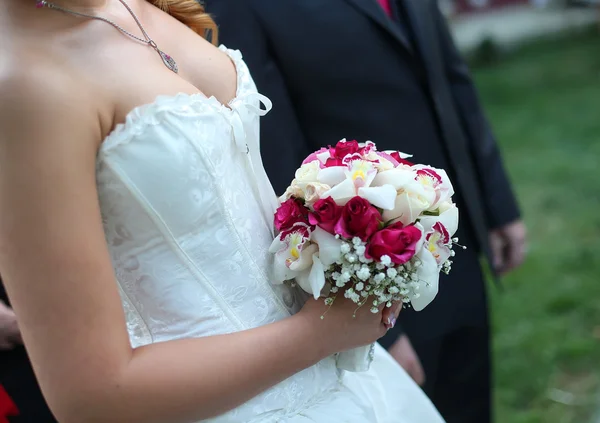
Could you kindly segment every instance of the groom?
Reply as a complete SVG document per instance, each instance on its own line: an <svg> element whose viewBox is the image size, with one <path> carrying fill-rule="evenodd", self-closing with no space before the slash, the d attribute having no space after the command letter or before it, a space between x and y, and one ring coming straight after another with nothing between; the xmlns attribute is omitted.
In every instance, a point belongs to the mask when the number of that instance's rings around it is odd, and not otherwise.
<svg viewBox="0 0 600 423"><path fill-rule="evenodd" d="M293 177L293 172L308 153L342 138L374 141L381 150L398 149L414 155L414 161L446 169L454 182L462 218L457 235L468 250L458 250L450 277L441 277L438 298L422 312L404 311L401 318L402 326L391 330L381 342L425 390L449 423L483 423L491 421L489 323L484 279L480 265L480 256L486 257L497 276L521 264L524 254L525 231L495 140L481 108L467 68L457 51L435 0L204 0L220 27L221 42L242 51L260 91L273 100L274 110L262 120L262 152L266 168L277 191L282 193Z"/></svg>

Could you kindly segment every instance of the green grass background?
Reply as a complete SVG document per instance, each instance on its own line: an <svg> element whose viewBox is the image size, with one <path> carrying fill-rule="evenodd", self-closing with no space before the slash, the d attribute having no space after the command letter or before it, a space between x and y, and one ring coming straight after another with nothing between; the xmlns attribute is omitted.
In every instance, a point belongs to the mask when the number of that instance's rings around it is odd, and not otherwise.
<svg viewBox="0 0 600 423"><path fill-rule="evenodd" d="M556 39L536 42L509 54L492 65L473 67L474 76L487 112L493 124L510 174L521 203L529 233L530 253L522 268L505 278L505 290L501 293L490 286L494 325L495 401L497 423L577 423L600 422L600 320L600 108L600 34L594 29Z"/></svg>

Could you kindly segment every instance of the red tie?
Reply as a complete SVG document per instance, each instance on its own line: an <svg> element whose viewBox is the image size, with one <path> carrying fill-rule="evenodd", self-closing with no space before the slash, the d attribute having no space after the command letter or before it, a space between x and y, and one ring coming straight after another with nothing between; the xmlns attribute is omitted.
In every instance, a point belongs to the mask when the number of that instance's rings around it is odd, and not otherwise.
<svg viewBox="0 0 600 423"><path fill-rule="evenodd" d="M391 7L390 0L378 0L381 6L388 15L389 16L391 17L392 15L392 11Z"/></svg>
<svg viewBox="0 0 600 423"><path fill-rule="evenodd" d="M9 423L8 416L18 416L19 412L16 406L9 395L5 390L1 384L0 387L0 423Z"/></svg>

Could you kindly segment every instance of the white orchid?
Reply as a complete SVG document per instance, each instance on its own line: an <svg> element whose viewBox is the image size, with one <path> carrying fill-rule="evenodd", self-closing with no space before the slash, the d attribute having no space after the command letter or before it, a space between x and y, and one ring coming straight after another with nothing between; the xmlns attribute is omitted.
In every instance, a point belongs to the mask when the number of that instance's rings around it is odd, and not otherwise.
<svg viewBox="0 0 600 423"><path fill-rule="evenodd" d="M395 168L394 163L388 159L389 155L379 152L374 149L370 149L367 153L363 155L364 159L373 163L375 168L380 172L386 171Z"/></svg>
<svg viewBox="0 0 600 423"><path fill-rule="evenodd" d="M274 240L270 248L270 252L275 254L274 273L275 283L282 283L289 280L295 280L305 292L313 295L315 299L318 299L325 284L325 270L339 259L342 242L327 232L317 227L309 234L307 229L303 227L297 231L281 235Z"/></svg>
<svg viewBox="0 0 600 423"><path fill-rule="evenodd" d="M430 304L437 295L439 288L439 275L440 269L432 253L426 248L421 248L416 257L418 265L415 275L416 283L419 289L413 290L410 299L412 306L416 311L420 311Z"/></svg>
<svg viewBox="0 0 600 423"><path fill-rule="evenodd" d="M300 227L296 230L281 234L274 239L269 250L270 252L275 254L275 280L279 283L295 278L296 276L310 267L312 263L312 255L318 251L318 246L311 243L308 234L308 228Z"/></svg>
<svg viewBox="0 0 600 423"><path fill-rule="evenodd" d="M452 244L451 237L447 229L438 221L425 236L426 240L425 247L434 257L440 269L444 263L452 256Z"/></svg>
<svg viewBox="0 0 600 423"><path fill-rule="evenodd" d="M459 212L457 206L453 203L449 201L444 202L439 204L436 211L438 215L425 215L420 217L420 222L427 232L431 231L434 225L439 222L445 227L451 237L455 234L458 228L459 218Z"/></svg>
<svg viewBox="0 0 600 423"><path fill-rule="evenodd" d="M341 252L342 241L333 235L318 227L316 227L311 234L311 240L319 246L319 258L325 267L328 267L339 260Z"/></svg>
<svg viewBox="0 0 600 423"><path fill-rule="evenodd" d="M340 166L322 169L319 175L320 181L333 187L323 195L326 197L331 196L338 205L345 205L352 197L359 196L364 198L377 207L384 209L389 209L393 208L396 191L392 186L385 185L381 186L370 186L378 174L374 163L364 160L352 160L347 167Z"/></svg>
<svg viewBox="0 0 600 423"><path fill-rule="evenodd" d="M436 195L434 189L428 186L417 179L417 174L412 168L404 167L397 167L387 171L381 172L374 178L373 185L383 187L391 187L395 193L393 206L384 208L383 217L385 221L401 221L405 226L415 222L422 212L429 209L435 200Z"/></svg>
<svg viewBox="0 0 600 423"><path fill-rule="evenodd" d="M416 180L424 186L428 190L432 190L435 194L435 198L430 206L430 210L435 210L440 203L447 201L451 198L454 193L454 190L451 182L445 170L423 165L416 165L412 168L416 173Z"/></svg>

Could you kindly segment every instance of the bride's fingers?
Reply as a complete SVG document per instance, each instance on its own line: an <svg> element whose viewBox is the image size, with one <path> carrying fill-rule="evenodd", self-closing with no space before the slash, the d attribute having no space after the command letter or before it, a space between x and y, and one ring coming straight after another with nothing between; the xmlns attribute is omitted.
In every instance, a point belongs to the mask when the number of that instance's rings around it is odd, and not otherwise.
<svg viewBox="0 0 600 423"><path fill-rule="evenodd" d="M397 319L402 308L402 303L398 303L394 303L391 307L386 307L383 311L382 317L382 321L388 330L395 326Z"/></svg>
<svg viewBox="0 0 600 423"><path fill-rule="evenodd" d="M398 304L397 310L395 316L397 320L399 316L399 315L401 312L403 308L403 304L402 302Z"/></svg>

